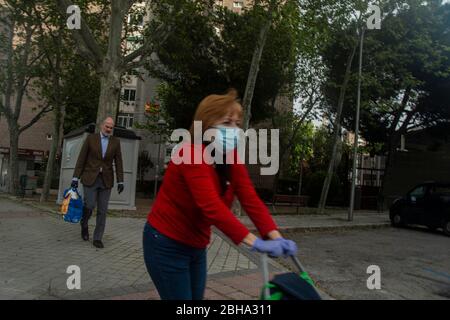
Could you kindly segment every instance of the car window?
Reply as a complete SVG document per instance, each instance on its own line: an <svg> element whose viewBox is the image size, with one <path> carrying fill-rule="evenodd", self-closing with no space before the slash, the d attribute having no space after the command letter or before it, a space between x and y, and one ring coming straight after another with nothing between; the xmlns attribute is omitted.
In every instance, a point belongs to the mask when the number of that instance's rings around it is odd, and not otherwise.
<svg viewBox="0 0 450 320"><path fill-rule="evenodd" d="M411 197L420 198L424 197L426 189L426 187L424 186L419 186L410 192L410 195Z"/></svg>

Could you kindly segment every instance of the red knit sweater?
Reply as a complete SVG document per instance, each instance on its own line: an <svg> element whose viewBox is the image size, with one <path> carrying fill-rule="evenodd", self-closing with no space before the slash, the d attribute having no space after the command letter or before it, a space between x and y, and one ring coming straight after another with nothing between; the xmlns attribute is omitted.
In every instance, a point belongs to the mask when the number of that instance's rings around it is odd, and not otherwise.
<svg viewBox="0 0 450 320"><path fill-rule="evenodd" d="M242 164L230 164L230 182L224 195L220 196L220 182L214 166L203 162L199 164L174 164L171 160L164 175L164 179L152 208L148 216L148 222L157 230L168 237L190 246L198 248L206 248L210 240L211 232L211 225L215 226L231 239L234 243L239 244L249 231L235 216L229 209L236 194L245 211L255 225L262 237L266 237L267 233L277 228L267 208L258 196L249 177L246 167Z"/></svg>

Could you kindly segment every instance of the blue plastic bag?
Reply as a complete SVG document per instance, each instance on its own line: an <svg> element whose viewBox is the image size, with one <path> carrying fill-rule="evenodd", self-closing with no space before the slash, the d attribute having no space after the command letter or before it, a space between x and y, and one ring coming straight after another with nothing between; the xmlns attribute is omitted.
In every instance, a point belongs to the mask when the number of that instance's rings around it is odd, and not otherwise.
<svg viewBox="0 0 450 320"><path fill-rule="evenodd" d="M64 191L63 197L66 198L67 196L71 197L70 200L68 208L66 213L64 216L64 221L72 223L79 223L81 219L83 212L83 201L81 196L76 188L69 188ZM75 199L68 195L71 190L75 192L79 196Z"/></svg>

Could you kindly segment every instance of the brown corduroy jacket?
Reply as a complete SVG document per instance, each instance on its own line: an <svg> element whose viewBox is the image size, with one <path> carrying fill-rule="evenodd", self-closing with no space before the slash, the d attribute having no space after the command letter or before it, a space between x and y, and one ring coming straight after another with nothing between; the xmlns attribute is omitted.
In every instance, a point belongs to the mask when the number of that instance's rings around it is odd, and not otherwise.
<svg viewBox="0 0 450 320"><path fill-rule="evenodd" d="M117 183L123 182L123 166L120 141L117 137L110 136L105 157L102 157L102 151L100 133L95 133L89 135L84 142L77 161L73 176L81 179L82 184L88 186L93 185L101 169L102 173L103 179L106 188L112 188L114 184L113 160L115 164Z"/></svg>

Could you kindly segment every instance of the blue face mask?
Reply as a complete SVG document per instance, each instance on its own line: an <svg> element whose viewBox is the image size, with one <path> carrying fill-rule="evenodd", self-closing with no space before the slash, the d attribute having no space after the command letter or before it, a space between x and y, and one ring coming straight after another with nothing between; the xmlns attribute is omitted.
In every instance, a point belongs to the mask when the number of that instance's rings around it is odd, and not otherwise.
<svg viewBox="0 0 450 320"><path fill-rule="evenodd" d="M219 126L215 126L214 128L218 129L219 133L217 137L219 143L218 146L219 150L222 149L226 153L227 153L235 149L237 146L239 135L239 128L235 127Z"/></svg>

